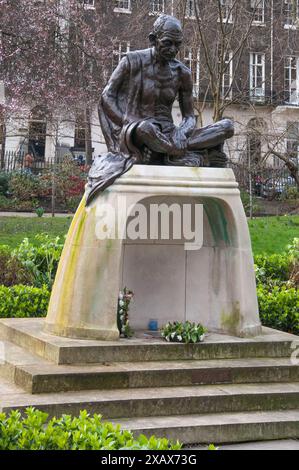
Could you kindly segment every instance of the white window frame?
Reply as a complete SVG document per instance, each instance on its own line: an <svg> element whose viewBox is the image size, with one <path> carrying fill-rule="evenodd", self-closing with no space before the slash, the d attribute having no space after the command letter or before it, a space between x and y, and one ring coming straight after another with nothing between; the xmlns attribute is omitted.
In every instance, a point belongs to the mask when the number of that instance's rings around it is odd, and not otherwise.
<svg viewBox="0 0 299 470"><path fill-rule="evenodd" d="M112 50L114 51L112 53L113 57L112 66L113 70L115 69L123 57L129 52L130 52L130 42L128 41L118 41L117 44L117 48ZM117 56L117 60L115 62L117 62L117 65L114 67L114 60Z"/></svg>
<svg viewBox="0 0 299 470"><path fill-rule="evenodd" d="M195 13L195 0L187 0L186 4L185 17L186 18L190 19L194 19L196 18Z"/></svg>
<svg viewBox="0 0 299 470"><path fill-rule="evenodd" d="M265 54L258 52L251 52L250 55L250 96L251 100L258 102L265 102ZM261 86L257 87L258 75L258 68L261 68L262 74L262 82Z"/></svg>
<svg viewBox="0 0 299 470"><path fill-rule="evenodd" d="M263 0L251 0L250 4L251 6L252 14L254 15L253 24L260 25L265 23L265 1ZM258 15L260 16L258 17L262 19L256 19L256 15Z"/></svg>
<svg viewBox="0 0 299 470"><path fill-rule="evenodd" d="M225 14L224 16L222 12L222 23L231 23L233 22L232 5L233 5L232 0L220 0L222 11L225 10ZM220 18L218 18L218 22L220 22Z"/></svg>
<svg viewBox="0 0 299 470"><path fill-rule="evenodd" d="M288 135L287 136L285 140L285 144L286 152L290 154L290 147L293 147L293 152L295 148L296 145L297 147L297 155L295 158L291 157L292 160L295 160L299 167L299 122L297 121L289 121L291 122L287 122L287 128L286 130ZM293 125L295 128L295 124L297 128L297 136L295 136L295 130L293 136L295 137L290 137L291 131L290 133L290 129ZM294 145L295 142L295 147Z"/></svg>
<svg viewBox="0 0 299 470"><path fill-rule="evenodd" d="M287 29L297 29L299 26L299 0L284 0L284 13L286 17L285 19L285 23L284 28ZM293 9L294 5L296 9L294 13ZM292 18L293 14L295 18ZM293 3L296 2L295 4Z"/></svg>
<svg viewBox="0 0 299 470"><path fill-rule="evenodd" d="M89 10L95 10L95 0L83 0L83 5L84 9Z"/></svg>
<svg viewBox="0 0 299 470"><path fill-rule="evenodd" d="M286 102L291 105L299 105L299 56L289 56L285 58L285 62L284 71L285 71L284 78L284 87L285 93L290 98L285 97ZM292 73L295 69L296 73L296 78L292 80Z"/></svg>
<svg viewBox="0 0 299 470"><path fill-rule="evenodd" d="M228 76L229 82L228 88L230 88L229 94L227 95L225 99L231 99L232 97L232 90L233 70L233 52L231 51L230 50L225 58L225 67L222 79L221 95L223 99L225 96L225 86L226 88L225 81Z"/></svg>
<svg viewBox="0 0 299 470"><path fill-rule="evenodd" d="M113 11L117 13L121 13L130 14L132 13L132 7L131 0L113 0L114 2L118 2L118 3L126 1L128 5L127 7L123 7L115 6Z"/></svg>
<svg viewBox="0 0 299 470"><path fill-rule="evenodd" d="M193 95L194 97L198 97L199 92L200 74L200 51L198 48L197 50L191 47L185 47L183 52L184 54L184 60L183 60L186 66L191 70L193 85ZM195 80L193 80L194 75L195 76ZM195 70L194 68L195 65Z"/></svg>
<svg viewBox="0 0 299 470"><path fill-rule="evenodd" d="M160 11L159 6L157 9L157 2L159 2L159 0L150 0L150 10L149 15L152 15L157 16L161 14L165 13L165 6L166 0L160 0L160 1L162 4L162 8Z"/></svg>

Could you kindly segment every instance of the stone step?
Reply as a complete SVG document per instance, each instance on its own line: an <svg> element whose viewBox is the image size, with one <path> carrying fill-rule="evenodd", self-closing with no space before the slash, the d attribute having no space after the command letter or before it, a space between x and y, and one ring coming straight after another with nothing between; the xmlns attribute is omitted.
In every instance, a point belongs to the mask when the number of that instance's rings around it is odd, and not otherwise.
<svg viewBox="0 0 299 470"><path fill-rule="evenodd" d="M207 414L151 417L117 420L123 429L128 429L134 432L135 435L144 434L149 437L153 435L166 437L174 441L178 440L185 444L197 444L212 443L216 444L265 440L288 439L294 439L299 438L299 410L293 410L289 411L273 411Z"/></svg>
<svg viewBox="0 0 299 470"><path fill-rule="evenodd" d="M299 365L292 365L289 359L271 359L264 359L212 360L205 361L169 362L123 363L108 363L95 365L59 366L45 363L17 365L15 369L14 379L15 383L31 393L43 393L88 390L123 389L154 387L167 387L190 386L208 384L285 382L299 382Z"/></svg>
<svg viewBox="0 0 299 470"><path fill-rule="evenodd" d="M1 411L7 412L14 409L25 410L29 405L46 412L51 416L59 416L65 413L78 415L81 410L85 409L90 413L102 414L105 419L113 419L138 417L173 416L212 413L276 410L290 410L299 408L299 383L242 384L182 387L171 388L167 387L160 388L122 389L113 390L57 393L34 395L25 392L14 385L6 383L2 380L0 384L0 395Z"/></svg>
<svg viewBox="0 0 299 470"><path fill-rule="evenodd" d="M102 341L78 340L54 336L43 332L43 319L0 319L0 338L7 340L27 350L31 353L57 364L88 364L103 362L124 362L167 361L171 357L172 361L249 358L264 357L270 358L289 357L293 351L292 346L293 342L298 340L297 336L292 335L267 328L263 328L262 335L254 338L239 338L213 333L208 333L204 343L187 345L174 343L168 343L160 338L139 332L136 337L129 340L123 339L116 341Z"/></svg>
<svg viewBox="0 0 299 470"><path fill-rule="evenodd" d="M57 365L29 353L24 349L9 342L3 342L5 354L5 360L0 369L1 375L9 378L17 385L32 393L42 393L93 390L131 389L138 388L192 386L210 384L240 383L295 382L299 381L299 365L293 364L288 358L263 358L237 359L189 361L164 361L107 363L80 365Z"/></svg>

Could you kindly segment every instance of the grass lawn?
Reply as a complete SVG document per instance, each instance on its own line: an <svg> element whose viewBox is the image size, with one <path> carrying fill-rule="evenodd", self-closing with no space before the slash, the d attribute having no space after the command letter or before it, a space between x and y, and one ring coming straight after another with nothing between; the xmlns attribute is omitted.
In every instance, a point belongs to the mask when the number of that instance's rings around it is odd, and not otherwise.
<svg viewBox="0 0 299 470"><path fill-rule="evenodd" d="M39 233L46 233L52 236L64 236L67 232L73 216L56 218L20 217L9 217L5 216L0 218L0 244L9 246L13 248L17 246L26 236L29 240L34 241L34 236Z"/></svg>
<svg viewBox="0 0 299 470"><path fill-rule="evenodd" d="M266 217L249 220L249 226L251 235L253 251L256 254L264 252L269 253L277 253L281 252L285 249L286 245L290 243L294 237L299 237L299 216L282 216L280 217ZM26 236L33 241L35 234L44 232L54 236L63 236L66 234L71 221L71 216L60 218L39 218L35 217L31 218L15 217L0 217L0 244L5 244L15 248Z"/></svg>
<svg viewBox="0 0 299 470"><path fill-rule="evenodd" d="M265 252L269 254L282 252L285 248L295 237L299 237L299 215L294 216L266 217L248 220L251 237L253 252L257 254Z"/></svg>

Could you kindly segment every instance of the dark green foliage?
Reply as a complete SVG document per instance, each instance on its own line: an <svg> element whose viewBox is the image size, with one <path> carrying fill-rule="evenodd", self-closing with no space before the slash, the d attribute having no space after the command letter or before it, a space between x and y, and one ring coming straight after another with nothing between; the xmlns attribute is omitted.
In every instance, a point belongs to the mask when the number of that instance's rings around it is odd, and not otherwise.
<svg viewBox="0 0 299 470"><path fill-rule="evenodd" d="M9 174L5 172L0 172L0 195L2 196L6 196L8 192L9 186Z"/></svg>
<svg viewBox="0 0 299 470"><path fill-rule="evenodd" d="M119 293L118 303L117 316L117 324L120 335L126 338L132 337L134 333L130 326L129 319L129 309L130 303L134 295L134 293L125 287L122 292Z"/></svg>
<svg viewBox="0 0 299 470"><path fill-rule="evenodd" d="M299 272L299 239L295 238L292 243L283 254L265 255L255 255L257 285L257 289L260 317L263 325L276 329L299 335L299 293L298 288Z"/></svg>
<svg viewBox="0 0 299 470"><path fill-rule="evenodd" d="M257 289L260 315L261 320L263 325L276 329L287 332L299 335L299 291L295 288L288 288L285 286L275 286L271 289L260 284Z"/></svg>
<svg viewBox="0 0 299 470"><path fill-rule="evenodd" d="M0 284L8 287L16 284L20 284L31 285L33 282L33 277L29 270L18 260L16 256L13 256L9 247L0 244Z"/></svg>
<svg viewBox="0 0 299 470"><path fill-rule="evenodd" d="M46 315L50 296L50 293L46 287L38 288L30 286L21 285L17 285L10 287L0 285L0 318L15 318L42 317Z"/></svg>
<svg viewBox="0 0 299 470"><path fill-rule="evenodd" d="M32 276L34 286L39 287L46 285L50 291L54 281L63 246L59 237L53 239L46 234L35 235L35 239L39 242L38 246L31 244L26 237L23 241L13 252L13 256L17 258L26 270L30 272Z"/></svg>
<svg viewBox="0 0 299 470"><path fill-rule="evenodd" d="M200 324L191 323L189 320L185 322L181 322L167 323L161 330L161 335L166 341L171 342L194 343L202 342L204 339L204 335L207 330Z"/></svg>
<svg viewBox="0 0 299 470"><path fill-rule="evenodd" d="M102 422L100 415L89 416L86 411L81 411L79 418L68 415L64 415L60 418L54 418L48 421L48 415L32 408L27 408L25 418L17 411L12 411L9 416L3 413L0 414L0 450L113 450L121 450L125 449L132 450L177 450L182 448L179 443L172 443L166 439L160 439L153 436L148 440L144 435L136 437L129 431L121 430L119 425L115 426L108 422Z"/></svg>
<svg viewBox="0 0 299 470"><path fill-rule="evenodd" d="M260 279L263 283L267 283L272 280L278 280L282 282L288 281L290 272L290 256L286 253L281 254L274 254L268 255L264 254L256 255L254 258L255 263L260 270L261 279Z"/></svg>

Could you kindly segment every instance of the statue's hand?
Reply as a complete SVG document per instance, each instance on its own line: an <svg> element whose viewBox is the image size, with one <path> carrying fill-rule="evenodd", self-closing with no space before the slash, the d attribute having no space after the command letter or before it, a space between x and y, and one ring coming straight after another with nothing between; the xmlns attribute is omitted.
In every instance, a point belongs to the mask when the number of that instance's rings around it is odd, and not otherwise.
<svg viewBox="0 0 299 470"><path fill-rule="evenodd" d="M176 128L173 135L173 141L177 150L179 150L183 151L187 149L187 138L184 130L180 127L176 127Z"/></svg>

